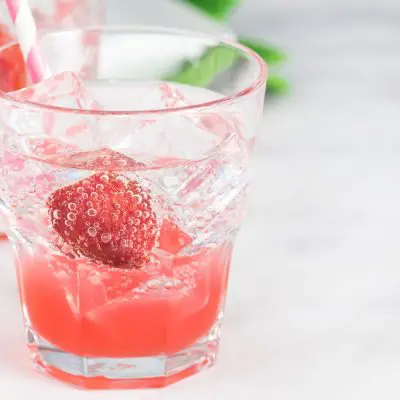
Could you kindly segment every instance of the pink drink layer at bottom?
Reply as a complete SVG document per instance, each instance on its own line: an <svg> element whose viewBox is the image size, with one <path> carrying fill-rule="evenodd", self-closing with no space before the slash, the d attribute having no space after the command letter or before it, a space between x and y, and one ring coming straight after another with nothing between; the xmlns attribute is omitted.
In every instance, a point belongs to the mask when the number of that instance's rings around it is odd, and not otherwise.
<svg viewBox="0 0 400 400"><path fill-rule="evenodd" d="M216 320L225 294L230 257L230 248L206 250L192 257L155 257L143 270L126 270L101 267L85 261L72 260L62 256L38 257L22 259L24 296L25 304L32 326L36 332L51 343L64 351L83 356L116 357L136 357L175 353L189 346L208 332ZM166 231L166 235L173 233Z"/></svg>

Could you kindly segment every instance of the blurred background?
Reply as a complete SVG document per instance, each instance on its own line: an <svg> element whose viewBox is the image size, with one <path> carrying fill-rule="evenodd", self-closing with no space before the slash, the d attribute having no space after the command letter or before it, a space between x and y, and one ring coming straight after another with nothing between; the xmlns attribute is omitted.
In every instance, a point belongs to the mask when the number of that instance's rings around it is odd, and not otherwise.
<svg viewBox="0 0 400 400"><path fill-rule="evenodd" d="M272 77L266 97L264 121L259 131L258 152L254 164L255 174L249 215L237 242L220 357L215 369L169 389L168 395L150 395L144 398L185 398L195 392L199 399L228 398L234 394L254 399L359 399L364 398L397 399L400 394L399 366L400 354L400 249L398 244L400 191L398 175L400 168L400 2L396 0L207 0L109 0L107 16L109 24L128 23L165 25L232 37L246 41L270 63ZM16 313L7 312L4 316L12 333L21 331L17 302L17 293L8 294ZM23 375L17 366L9 373L8 366L16 363L9 349L4 355L8 368L0 362L0 381ZM0 336L0 348L6 347L9 340L15 333ZM14 276L8 275L1 287L14 287ZM23 359L23 346L18 351Z"/></svg>

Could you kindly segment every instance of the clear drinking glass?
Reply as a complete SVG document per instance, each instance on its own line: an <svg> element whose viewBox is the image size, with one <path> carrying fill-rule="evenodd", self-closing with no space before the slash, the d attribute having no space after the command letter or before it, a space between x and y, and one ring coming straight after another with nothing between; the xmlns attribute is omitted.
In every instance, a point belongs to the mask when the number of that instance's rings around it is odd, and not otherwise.
<svg viewBox="0 0 400 400"><path fill-rule="evenodd" d="M242 219L250 173L249 168L257 126L262 113L267 68L257 55L240 45L186 32L146 28L95 28L83 30L51 32L42 36L41 45L54 77L36 86L14 93L0 93L1 205L7 217L7 232L14 248L23 313L30 350L35 366L53 376L84 388L163 387L213 365L217 353L233 244ZM88 34L97 34L99 57L93 60L82 45L81 37ZM94 62L95 75L86 73L87 62ZM16 44L0 48L0 55ZM82 82L72 72L80 73Z"/></svg>

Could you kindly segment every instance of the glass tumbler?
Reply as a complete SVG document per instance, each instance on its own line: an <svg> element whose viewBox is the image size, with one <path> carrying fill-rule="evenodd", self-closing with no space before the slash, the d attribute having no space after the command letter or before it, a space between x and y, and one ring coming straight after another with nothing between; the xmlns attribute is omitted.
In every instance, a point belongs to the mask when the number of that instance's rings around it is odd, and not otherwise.
<svg viewBox="0 0 400 400"><path fill-rule="evenodd" d="M213 365L217 354L233 245L243 217L256 131L261 117L265 91L266 67L258 56L241 45L194 33L148 28L89 28L45 33L41 39L43 52L53 74L52 78L16 92L0 93L0 205L7 218L7 232L14 249L23 314L30 352L35 365L52 376L83 388L136 388L165 386ZM98 57L93 59L80 40L89 33L98 36ZM12 43L0 49L0 55L17 44ZM84 69L88 64L95 63L91 75Z"/></svg>

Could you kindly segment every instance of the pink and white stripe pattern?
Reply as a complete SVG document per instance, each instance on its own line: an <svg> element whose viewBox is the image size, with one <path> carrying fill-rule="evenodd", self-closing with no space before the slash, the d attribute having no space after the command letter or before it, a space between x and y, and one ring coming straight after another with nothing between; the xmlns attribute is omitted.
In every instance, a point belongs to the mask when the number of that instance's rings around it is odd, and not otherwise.
<svg viewBox="0 0 400 400"><path fill-rule="evenodd" d="M16 35L19 43L33 83L37 83L51 76L50 70L43 60L40 50L37 37L37 28L30 8L27 0L5 0L12 20L14 24Z"/></svg>

